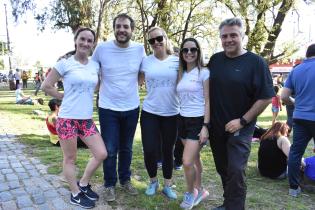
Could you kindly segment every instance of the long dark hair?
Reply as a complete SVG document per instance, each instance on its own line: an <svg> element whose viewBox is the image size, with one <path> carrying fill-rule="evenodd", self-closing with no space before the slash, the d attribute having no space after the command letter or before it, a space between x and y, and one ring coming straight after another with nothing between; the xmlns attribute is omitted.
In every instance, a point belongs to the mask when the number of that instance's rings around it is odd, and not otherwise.
<svg viewBox="0 0 315 210"><path fill-rule="evenodd" d="M287 124L285 123L279 122L277 122L269 129L262 135L261 140L276 138L277 139L281 136L287 136L288 134L288 128L289 128Z"/></svg>
<svg viewBox="0 0 315 210"><path fill-rule="evenodd" d="M199 71L200 71L203 66L204 66L202 52L199 42L194 38L186 38L182 43L180 47L179 58L179 62L178 83L181 79L184 71L187 71L187 64L183 57L183 53L182 50L185 43L189 41L194 42L196 46L198 49L197 54L197 58L196 63L197 61L197 67Z"/></svg>

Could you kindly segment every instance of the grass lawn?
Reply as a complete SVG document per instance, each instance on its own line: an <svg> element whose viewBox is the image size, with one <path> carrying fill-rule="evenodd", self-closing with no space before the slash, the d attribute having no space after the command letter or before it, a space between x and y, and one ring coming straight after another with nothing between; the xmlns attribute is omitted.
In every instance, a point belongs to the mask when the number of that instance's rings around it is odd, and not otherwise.
<svg viewBox="0 0 315 210"><path fill-rule="evenodd" d="M25 151L31 156L35 156L40 158L42 162L50 166L47 172L58 175L61 171L62 154L60 148L51 145L45 123L45 118L49 109L47 104L49 97L44 96L40 91L39 96L45 99L45 106L37 105L16 105L14 91L10 91L5 88L0 88L0 111L1 119L7 126L1 129L8 133L17 135L21 142L29 146ZM247 171L247 182L248 186L247 201L247 209L303 209L307 210L311 209L315 210L315 194L304 194L297 198L288 197L288 184L287 180L277 181L264 178L259 175L256 170L258 143L253 143L251 155L249 159ZM176 201L170 201L160 194L153 197L148 197L143 194L148 182L148 176L144 166L139 125L136 132L134 144L134 150L132 164L133 182L140 191L140 195L135 197L128 196L123 193L119 193L117 201L110 203L113 209L124 207L124 209L179 209L179 205L182 199L182 195L185 190L185 183L183 171L174 171L174 184L180 198ZM216 173L211 151L208 146L203 149L201 156L204 164L203 181L205 187L209 190L210 194L209 200L201 203L196 209L208 209L221 204L223 200L220 177ZM79 149L77 159L78 173L81 175L89 157L89 152L85 149ZM258 124L264 127L268 127L271 123L271 109L269 106L259 118ZM102 167L100 167L92 179L92 183L101 185L103 182L102 177ZM312 150L313 143L310 143L306 152L306 156L313 155ZM280 114L279 120L285 120L285 108ZM33 114L33 110L39 110L45 113L42 115L37 115ZM96 110L93 117L98 126L98 118ZM33 90L29 89L24 91L27 95L33 94ZM162 182L162 174L160 169L158 175ZM141 93L142 98L144 93Z"/></svg>

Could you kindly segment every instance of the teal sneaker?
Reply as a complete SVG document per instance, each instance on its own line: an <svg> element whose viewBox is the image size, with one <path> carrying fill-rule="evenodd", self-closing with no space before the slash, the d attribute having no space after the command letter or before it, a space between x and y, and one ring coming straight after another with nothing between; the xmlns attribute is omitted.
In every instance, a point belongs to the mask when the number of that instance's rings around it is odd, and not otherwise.
<svg viewBox="0 0 315 210"><path fill-rule="evenodd" d="M177 199L177 195L176 194L172 189L170 186L164 186L163 191L162 189L162 193L166 196L171 199Z"/></svg>
<svg viewBox="0 0 315 210"><path fill-rule="evenodd" d="M145 192L146 195L150 196L155 195L157 190L159 186L159 184L157 180L153 182L150 182L150 183Z"/></svg>
<svg viewBox="0 0 315 210"><path fill-rule="evenodd" d="M194 202L196 198L197 194L195 193L186 192L185 191L184 196L182 203L180 205L181 208L184 209L192 209L194 206Z"/></svg>

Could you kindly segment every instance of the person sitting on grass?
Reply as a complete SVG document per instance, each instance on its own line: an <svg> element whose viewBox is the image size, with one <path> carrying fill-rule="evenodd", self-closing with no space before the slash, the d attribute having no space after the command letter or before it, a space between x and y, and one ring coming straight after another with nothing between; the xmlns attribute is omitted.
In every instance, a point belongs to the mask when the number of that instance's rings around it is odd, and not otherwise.
<svg viewBox="0 0 315 210"><path fill-rule="evenodd" d="M56 129L56 122L58 117L59 109L60 106L62 101L57 99L51 99L48 104L49 107L51 111L51 113L47 116L46 121L47 129L49 130L50 134L50 141L53 145L58 146L60 146L58 135ZM77 137L77 147L83 148L87 148L86 144L84 143L80 137Z"/></svg>
<svg viewBox="0 0 315 210"><path fill-rule="evenodd" d="M59 140L58 135L56 129L56 123L58 115L60 104L61 106L61 100L52 98L49 102L48 105L51 111L51 113L47 116L46 120L46 124L48 129L50 133L50 142L54 145L59 146Z"/></svg>
<svg viewBox="0 0 315 210"><path fill-rule="evenodd" d="M301 187L303 190L304 191L312 193L315 193L315 156L311 156L304 159L302 159L302 173L301 177L302 177L301 183Z"/></svg>
<svg viewBox="0 0 315 210"><path fill-rule="evenodd" d="M30 96L27 96L23 93L22 86L20 83L17 87L16 92L15 90L16 100L16 104L23 104L34 105L34 101L32 100Z"/></svg>
<svg viewBox="0 0 315 210"><path fill-rule="evenodd" d="M261 136L260 141L260 146L258 152L258 169L261 175L273 179L285 179L287 176L287 161L291 145L291 144L288 138L289 132L288 134L289 129L288 124L280 122L276 122L270 129L268 129L266 133Z"/></svg>
<svg viewBox="0 0 315 210"><path fill-rule="evenodd" d="M287 174L287 160L291 144L288 138L287 139L288 131L289 127L284 123L280 122L276 122L266 133L262 135L258 152L258 169L261 175L273 179L282 179L286 178Z"/></svg>

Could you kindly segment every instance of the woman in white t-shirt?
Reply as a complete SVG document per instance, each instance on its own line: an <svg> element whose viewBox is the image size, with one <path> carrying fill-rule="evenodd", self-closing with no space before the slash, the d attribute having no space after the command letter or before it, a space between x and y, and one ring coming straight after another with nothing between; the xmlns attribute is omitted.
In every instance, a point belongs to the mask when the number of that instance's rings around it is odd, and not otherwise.
<svg viewBox="0 0 315 210"><path fill-rule="evenodd" d="M148 195L155 195L159 185L157 177L157 164L159 151L162 146L162 159L163 163L162 168L164 180L164 185L162 193L171 199L175 199L178 197L171 187L171 181L173 169L173 150L177 137L177 120L179 109L178 99L176 95L176 86L178 67L178 57L172 55L172 48L164 30L158 27L153 27L148 32L148 40L153 50L153 54L145 58L144 59L141 65L141 71L145 77L147 94L143 103L140 121L145 165L150 178L150 183L145 193Z"/></svg>
<svg viewBox="0 0 315 210"><path fill-rule="evenodd" d="M201 47L195 38L188 38L183 41L180 50L180 60L177 89L180 105L179 128L179 134L178 134L184 145L183 160L183 165L187 186L187 191L185 192L183 201L180 205L181 208L190 209L197 205L210 194L209 192L201 187L202 164L199 153L202 147L206 142L209 136L208 127L210 119L209 98L209 70L203 67Z"/></svg>
<svg viewBox="0 0 315 210"><path fill-rule="evenodd" d="M74 37L75 45L75 49L74 54L68 58L64 58L58 61L42 85L43 91L57 99L63 100L62 101L56 124L57 133L60 140L60 144L63 151L64 158L63 163L63 173L70 186L71 194L70 203L85 208L91 208L95 206L95 201L100 197L94 192L93 192L89 183L91 177L98 167L107 156L107 152L104 143L92 118L93 112L93 102L94 92L98 83L99 65L88 58L93 48L95 41L95 32L88 28L79 28ZM81 179L77 183L75 175L75 165L77 149L77 139L78 135L88 147L92 153L92 157L88 163ZM54 86L63 77L64 85L64 93L59 92Z"/></svg>

